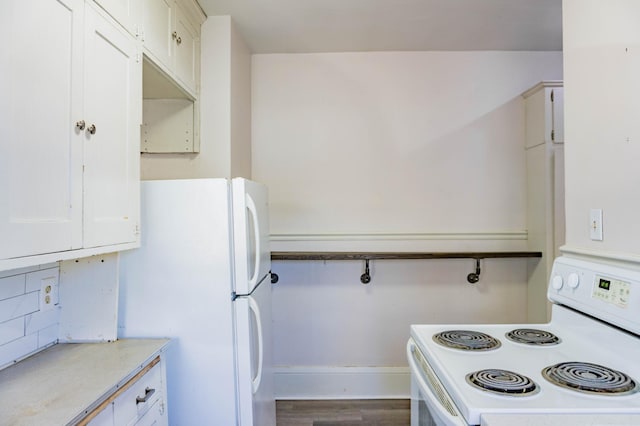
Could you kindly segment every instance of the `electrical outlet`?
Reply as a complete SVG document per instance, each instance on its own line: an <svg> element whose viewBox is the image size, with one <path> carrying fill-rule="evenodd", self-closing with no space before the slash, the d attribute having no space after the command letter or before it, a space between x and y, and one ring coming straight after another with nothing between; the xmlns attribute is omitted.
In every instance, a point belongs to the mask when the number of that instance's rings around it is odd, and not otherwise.
<svg viewBox="0 0 640 426"><path fill-rule="evenodd" d="M44 311L52 309L58 302L58 285L55 277L50 277L41 279L40 302L40 311Z"/></svg>
<svg viewBox="0 0 640 426"><path fill-rule="evenodd" d="M591 240L598 241L603 241L603 214L602 209L591 209L590 214L590 236Z"/></svg>

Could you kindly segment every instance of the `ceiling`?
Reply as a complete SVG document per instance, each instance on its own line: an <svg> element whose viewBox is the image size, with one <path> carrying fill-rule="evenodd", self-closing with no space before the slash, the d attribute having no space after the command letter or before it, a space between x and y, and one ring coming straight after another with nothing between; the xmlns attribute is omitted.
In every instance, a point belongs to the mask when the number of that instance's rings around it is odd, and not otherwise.
<svg viewBox="0 0 640 426"><path fill-rule="evenodd" d="M252 51L256 53L301 53L359 51L502 50L562 51L562 0L197 0L207 15L230 15Z"/></svg>

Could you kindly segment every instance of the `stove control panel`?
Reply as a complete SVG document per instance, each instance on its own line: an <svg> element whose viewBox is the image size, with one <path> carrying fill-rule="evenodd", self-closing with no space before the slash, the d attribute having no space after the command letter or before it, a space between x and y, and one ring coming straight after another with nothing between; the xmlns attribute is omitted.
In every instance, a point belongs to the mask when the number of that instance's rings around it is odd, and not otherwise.
<svg viewBox="0 0 640 426"><path fill-rule="evenodd" d="M640 270L632 267L623 267L617 264L604 263L561 256L555 260L550 278L547 295L551 302L567 306L640 335Z"/></svg>
<svg viewBox="0 0 640 426"><path fill-rule="evenodd" d="M595 286L593 286L592 297L600 300L604 302L613 304L626 309L629 299L630 293L630 284L629 282L601 276L596 276Z"/></svg>

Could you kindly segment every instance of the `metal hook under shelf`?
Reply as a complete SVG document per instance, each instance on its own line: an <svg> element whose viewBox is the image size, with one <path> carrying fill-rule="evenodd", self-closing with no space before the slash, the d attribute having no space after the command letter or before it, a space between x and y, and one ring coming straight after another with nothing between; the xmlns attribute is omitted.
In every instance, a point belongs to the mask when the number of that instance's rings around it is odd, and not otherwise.
<svg viewBox="0 0 640 426"><path fill-rule="evenodd" d="M368 284L371 282L371 278L369 266L369 259L365 259L365 270L364 274L361 275L360 280L362 284Z"/></svg>
<svg viewBox="0 0 640 426"><path fill-rule="evenodd" d="M481 269L480 266L480 258L476 258L476 266L475 273L471 273L467 275L467 281L472 284L474 284L478 282L480 278Z"/></svg>

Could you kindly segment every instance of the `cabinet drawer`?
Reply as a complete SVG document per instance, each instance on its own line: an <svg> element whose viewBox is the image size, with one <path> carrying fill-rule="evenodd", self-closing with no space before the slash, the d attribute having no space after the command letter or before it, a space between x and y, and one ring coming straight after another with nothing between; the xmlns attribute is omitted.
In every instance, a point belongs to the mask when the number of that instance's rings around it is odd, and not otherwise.
<svg viewBox="0 0 640 426"><path fill-rule="evenodd" d="M135 426L157 426L168 425L168 418L163 399L161 398L153 404L143 417L136 421Z"/></svg>
<svg viewBox="0 0 640 426"><path fill-rule="evenodd" d="M117 425L126 425L131 424L144 415L154 404L158 402L162 403L164 399L161 363L158 363L120 395L114 400L114 423Z"/></svg>

